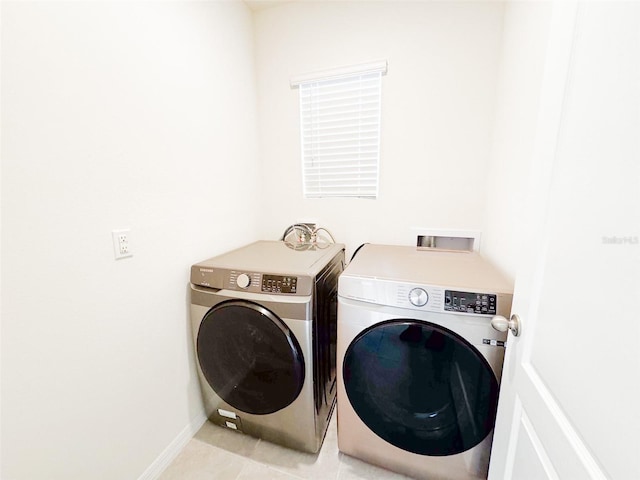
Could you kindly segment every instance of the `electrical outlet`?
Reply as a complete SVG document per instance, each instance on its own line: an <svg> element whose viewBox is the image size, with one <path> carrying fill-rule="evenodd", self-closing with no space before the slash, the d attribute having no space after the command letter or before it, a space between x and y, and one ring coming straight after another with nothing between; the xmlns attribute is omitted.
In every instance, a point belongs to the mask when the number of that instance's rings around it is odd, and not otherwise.
<svg viewBox="0 0 640 480"><path fill-rule="evenodd" d="M115 259L131 257L133 254L130 247L130 229L123 229L121 230L116 230L112 231L114 250Z"/></svg>

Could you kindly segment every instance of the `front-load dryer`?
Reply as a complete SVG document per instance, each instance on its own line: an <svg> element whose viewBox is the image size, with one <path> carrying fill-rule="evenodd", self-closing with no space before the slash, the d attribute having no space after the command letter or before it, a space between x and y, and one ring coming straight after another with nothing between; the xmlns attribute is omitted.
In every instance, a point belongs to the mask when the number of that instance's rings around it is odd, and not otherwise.
<svg viewBox="0 0 640 480"><path fill-rule="evenodd" d="M327 243L293 244L278 241L260 241L191 266L191 318L199 374L206 414L213 423L298 450L317 453L322 443L335 402L336 382L337 280L344 267L344 245Z"/></svg>
<svg viewBox="0 0 640 480"><path fill-rule="evenodd" d="M506 336L490 327L491 316L499 314L509 317L513 289L499 272L474 252L452 252L419 250L414 247L365 245L346 268L339 280L338 337L338 445L342 452L388 469L417 478L445 480L485 479L487 475Z"/></svg>

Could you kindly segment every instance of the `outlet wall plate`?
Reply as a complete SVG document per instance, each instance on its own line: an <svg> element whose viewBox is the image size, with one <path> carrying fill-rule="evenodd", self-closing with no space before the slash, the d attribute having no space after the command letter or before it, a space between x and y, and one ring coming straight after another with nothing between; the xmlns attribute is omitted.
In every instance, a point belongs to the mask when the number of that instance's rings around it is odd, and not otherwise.
<svg viewBox="0 0 640 480"><path fill-rule="evenodd" d="M116 260L133 256L131 249L130 240L130 229L119 229L112 231L112 235L114 251L114 255Z"/></svg>

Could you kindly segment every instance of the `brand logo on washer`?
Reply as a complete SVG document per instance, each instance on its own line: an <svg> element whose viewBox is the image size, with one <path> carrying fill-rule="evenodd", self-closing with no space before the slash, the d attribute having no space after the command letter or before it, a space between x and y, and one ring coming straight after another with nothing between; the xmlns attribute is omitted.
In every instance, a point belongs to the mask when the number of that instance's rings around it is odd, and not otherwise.
<svg viewBox="0 0 640 480"><path fill-rule="evenodd" d="M504 347L506 343L507 342L490 339L483 339L483 344L488 345L500 347Z"/></svg>
<svg viewBox="0 0 640 480"><path fill-rule="evenodd" d="M200 272L207 273L213 273L213 269L204 268L200 268Z"/></svg>

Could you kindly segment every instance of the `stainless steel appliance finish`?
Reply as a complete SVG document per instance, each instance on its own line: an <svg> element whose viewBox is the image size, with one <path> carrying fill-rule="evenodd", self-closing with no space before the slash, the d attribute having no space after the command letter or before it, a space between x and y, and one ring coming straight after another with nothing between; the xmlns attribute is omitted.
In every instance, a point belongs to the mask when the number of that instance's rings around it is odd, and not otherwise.
<svg viewBox="0 0 640 480"><path fill-rule="evenodd" d="M201 386L207 416L213 423L298 450L317 452L321 446L335 402L336 390L336 374L335 353L337 321L337 280L344 267L344 246L340 244L290 244L280 241L260 241L193 265L191 269L191 318Z"/></svg>
<svg viewBox="0 0 640 480"><path fill-rule="evenodd" d="M423 251L413 247L365 245L339 278L338 339L338 444L341 452L416 478L447 480L486 479L494 425L506 334L491 328L491 318L496 315L508 316L512 299L511 286L499 272L474 252Z"/></svg>

